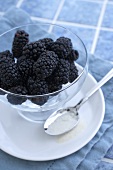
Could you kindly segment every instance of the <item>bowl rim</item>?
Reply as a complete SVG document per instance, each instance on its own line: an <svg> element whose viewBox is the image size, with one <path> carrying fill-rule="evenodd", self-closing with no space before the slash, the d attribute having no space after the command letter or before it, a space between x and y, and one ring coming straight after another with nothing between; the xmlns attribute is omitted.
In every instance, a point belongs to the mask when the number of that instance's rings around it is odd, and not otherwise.
<svg viewBox="0 0 113 170"><path fill-rule="evenodd" d="M40 23L35 24L37 23L32 23L26 24L19 26L13 28L4 32L5 33L0 34L0 38L1 37L6 34L14 30L19 29L23 27L29 26L33 26L34 24L34 26L38 25L36 26L40 25L38 26L45 25L49 25L56 26L60 28L62 28L66 30L72 34L77 37L83 46L85 51L86 60L85 62L85 66L84 66L82 71L75 80L64 88L51 93L49 93L41 95L24 95L13 93L2 88L0 88L0 90L6 93L7 94L8 94L20 97L33 98L37 97L41 97L53 95L61 92L65 90L77 82L83 74L88 65L88 55L87 50L84 43L78 35L70 30L69 28L66 28L61 25L49 23L44 23L38 22Z"/></svg>

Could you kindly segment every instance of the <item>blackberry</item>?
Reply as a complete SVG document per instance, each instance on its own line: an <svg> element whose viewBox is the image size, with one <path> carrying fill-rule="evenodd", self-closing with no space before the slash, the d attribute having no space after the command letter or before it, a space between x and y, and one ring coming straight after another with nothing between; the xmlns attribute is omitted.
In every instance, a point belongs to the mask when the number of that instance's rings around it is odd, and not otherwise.
<svg viewBox="0 0 113 170"><path fill-rule="evenodd" d="M6 62L6 63L14 61L14 57L13 56L10 52L9 50L5 50L7 51L0 52L0 64L2 62Z"/></svg>
<svg viewBox="0 0 113 170"><path fill-rule="evenodd" d="M29 34L27 33L23 30L18 30L15 34L12 47L13 56L17 58L19 58L22 54L23 48L29 41Z"/></svg>
<svg viewBox="0 0 113 170"><path fill-rule="evenodd" d="M48 92L48 86L46 82L47 81L42 80L44 81L40 81L39 79L34 80L30 77L28 80L27 86L29 90L29 94L32 95L41 95L49 93ZM48 98L48 96L44 95L46 96L36 96L33 98L32 96L31 101L34 103L40 105L42 105L47 102Z"/></svg>
<svg viewBox="0 0 113 170"><path fill-rule="evenodd" d="M57 39L56 42L61 42L62 43L66 46L68 46L68 48L72 49L72 45L73 46L71 41L72 40L66 37L61 37Z"/></svg>
<svg viewBox="0 0 113 170"><path fill-rule="evenodd" d="M7 93L5 92L0 89L0 95L5 95Z"/></svg>
<svg viewBox="0 0 113 170"><path fill-rule="evenodd" d="M74 63L73 61L71 64L70 62L70 69L69 78L69 82L72 83L78 76L78 72L77 68Z"/></svg>
<svg viewBox="0 0 113 170"><path fill-rule="evenodd" d="M45 80L42 81L38 79L35 79L35 80L31 77L29 77L27 84L28 91L30 95L41 95L49 93L48 92L48 86Z"/></svg>
<svg viewBox="0 0 113 170"><path fill-rule="evenodd" d="M32 76L33 68L34 61L30 59L25 59L27 60L22 60L18 63L17 63L19 71L23 78L27 79L31 74Z"/></svg>
<svg viewBox="0 0 113 170"><path fill-rule="evenodd" d="M43 79L51 75L55 68L56 68L58 61L58 57L54 52L50 51L45 51L47 52L43 52L38 59L34 64L33 69L33 71L36 75L38 77L41 79L41 78Z"/></svg>
<svg viewBox="0 0 113 170"><path fill-rule="evenodd" d="M12 94L8 94L7 97L8 101L12 104L15 105L20 105L27 100L27 98L23 96L14 95ZM23 95L27 95L27 93L28 93L26 88L23 86L16 86L9 89L9 91L13 93Z"/></svg>
<svg viewBox="0 0 113 170"><path fill-rule="evenodd" d="M35 41L37 42L34 42L30 43L25 45L27 46L24 46L23 51L23 55L24 55L28 58L32 59L36 61L39 57L41 54L42 53L46 51L46 47L45 47L44 43L43 43L39 41Z"/></svg>
<svg viewBox="0 0 113 170"><path fill-rule="evenodd" d="M38 97L31 98L31 102L35 104L40 105L40 106L46 103L48 99L48 96L36 96Z"/></svg>
<svg viewBox="0 0 113 170"><path fill-rule="evenodd" d="M5 95L6 93L6 92L0 89L0 95Z"/></svg>
<svg viewBox="0 0 113 170"><path fill-rule="evenodd" d="M14 86L18 84L20 84L21 80L21 77L18 70L16 63L12 62L8 63L0 63L0 71L1 75L0 73L1 82L5 90L5 88L8 88Z"/></svg>
<svg viewBox="0 0 113 170"><path fill-rule="evenodd" d="M65 37L62 37L58 38L55 42L51 44L51 48L50 46L51 51L53 51L57 54L59 58L66 59L67 59L67 57L71 51L72 49L72 43L70 39Z"/></svg>
<svg viewBox="0 0 113 170"><path fill-rule="evenodd" d="M79 54L77 50L72 49L70 53L67 57L67 59L71 62L75 61L79 58Z"/></svg>
<svg viewBox="0 0 113 170"><path fill-rule="evenodd" d="M60 59L58 65L52 75L53 76L55 81L59 83L57 84L64 84L68 83L69 79L69 75L70 65L69 61L64 59Z"/></svg>
<svg viewBox="0 0 113 170"><path fill-rule="evenodd" d="M63 59L67 59L67 57L69 54L71 50L70 47L69 47L63 43L61 42L55 42L51 44L51 46L50 50L55 52L58 56L58 57Z"/></svg>
<svg viewBox="0 0 113 170"><path fill-rule="evenodd" d="M51 45L54 41L50 38L44 38L39 40L40 42L41 40L42 44L43 42L47 50L49 50L51 46Z"/></svg>

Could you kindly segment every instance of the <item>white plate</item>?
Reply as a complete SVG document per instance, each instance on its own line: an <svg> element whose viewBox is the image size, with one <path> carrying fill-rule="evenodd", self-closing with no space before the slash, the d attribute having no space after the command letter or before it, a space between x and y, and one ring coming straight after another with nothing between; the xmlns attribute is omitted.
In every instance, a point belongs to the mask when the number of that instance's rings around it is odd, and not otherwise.
<svg viewBox="0 0 113 170"><path fill-rule="evenodd" d="M0 148L7 153L16 157L27 160L39 161L50 160L60 158L68 155L74 152L75 152L81 148L85 145L92 139L99 129L102 123L104 117L105 109L105 104L103 94L101 90L100 90L94 94L86 104L84 104L80 110L80 118L81 116L80 122L77 127L65 135L53 137L46 134L45 133L43 129L43 124L33 123L27 121L18 115L16 110L13 109L7 106L2 103L0 103ZM81 92L78 93L76 97L71 100L68 104L68 105L72 105L76 103L76 99L80 99L88 90L89 89L96 84L96 82L94 78L89 74L82 88Z"/></svg>

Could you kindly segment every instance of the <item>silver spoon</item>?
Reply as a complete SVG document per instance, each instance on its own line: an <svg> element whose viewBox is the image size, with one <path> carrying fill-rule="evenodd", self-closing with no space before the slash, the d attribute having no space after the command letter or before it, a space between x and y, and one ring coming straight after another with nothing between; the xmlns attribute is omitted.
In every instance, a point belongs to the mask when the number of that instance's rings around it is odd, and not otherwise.
<svg viewBox="0 0 113 170"><path fill-rule="evenodd" d="M44 129L47 134L52 135L60 135L65 133L69 131L74 128L78 124L79 120L79 116L78 111L83 104L92 96L95 92L109 80L113 77L113 69L111 69L95 86L79 101L76 105L72 107L68 107L63 109L60 109L56 111L50 116L49 117L45 122L44 125Z"/></svg>

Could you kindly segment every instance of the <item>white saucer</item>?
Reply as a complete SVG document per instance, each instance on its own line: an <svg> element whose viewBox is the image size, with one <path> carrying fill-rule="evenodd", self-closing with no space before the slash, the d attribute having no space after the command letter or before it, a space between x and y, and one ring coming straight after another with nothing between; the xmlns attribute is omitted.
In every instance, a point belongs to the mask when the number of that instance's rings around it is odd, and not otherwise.
<svg viewBox="0 0 113 170"><path fill-rule="evenodd" d="M85 145L92 139L99 129L102 123L104 117L105 109L105 105L104 98L103 94L101 90L97 91L86 104L84 104L80 110L80 118L81 116L80 122L77 127L68 133L64 135L55 137L47 135L44 131L43 128L43 124L33 123L27 121L18 115L16 110L13 109L2 103L0 103L0 148L7 153L16 157L27 160L39 161L50 160L60 158L68 155L74 152L75 152L81 148ZM87 91L93 87L96 83L95 79L89 74L82 88L81 92L78 93L75 98L73 98L69 103L68 101L68 105L73 105L76 103L76 99L79 100Z"/></svg>

